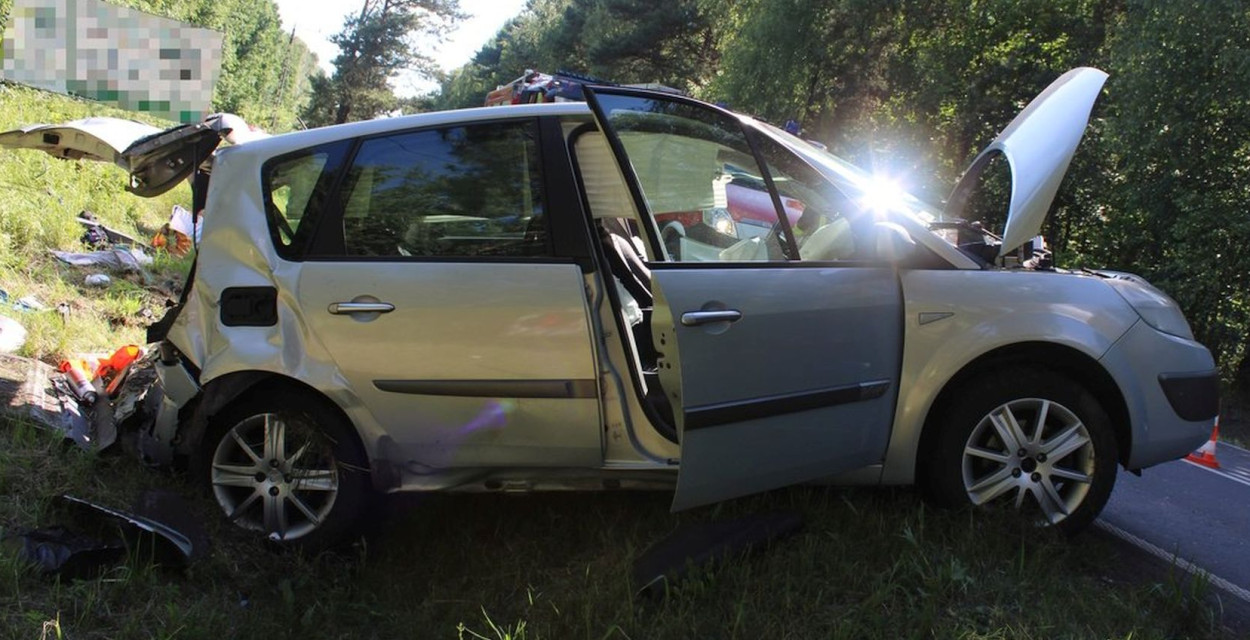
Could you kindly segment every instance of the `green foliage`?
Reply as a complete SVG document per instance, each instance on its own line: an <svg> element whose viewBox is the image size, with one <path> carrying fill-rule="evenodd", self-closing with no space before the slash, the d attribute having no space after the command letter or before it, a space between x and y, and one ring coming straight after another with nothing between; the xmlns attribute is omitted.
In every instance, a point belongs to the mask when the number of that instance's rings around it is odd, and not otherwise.
<svg viewBox="0 0 1250 640"><path fill-rule="evenodd" d="M117 4L219 31L224 35L221 75L215 88L213 111L237 113L253 124L274 131L289 131L298 125L297 116L308 100L311 74L316 66L316 58L303 42L282 31L276 3L272 0L112 0ZM13 0L0 0L0 20L7 24Z"/></svg>
<svg viewBox="0 0 1250 640"><path fill-rule="evenodd" d="M330 39L342 52L332 61L336 71L328 80L316 75L313 80L316 98L309 104L305 117L310 127L372 118L395 108L399 104L388 82L402 69L414 70L428 75L433 73L435 63L413 46L412 37L441 38L455 21L463 17L459 12L457 0L364 0L359 14L347 18L343 30Z"/></svg>
<svg viewBox="0 0 1250 640"><path fill-rule="evenodd" d="M730 4L705 0L672 0L664 3L650 0L531 0L523 12L509 22L479 50L472 61L446 75L435 105L441 108L482 106L486 93L521 76L527 68L548 72L568 70L622 83L657 83L698 92L709 83L721 58L721 45L730 24L725 20Z"/></svg>
<svg viewBox="0 0 1250 640"><path fill-rule="evenodd" d="M1090 244L1090 251L1142 272L1180 301L1198 335L1218 355L1225 378L1233 377L1240 367L1243 382L1247 381L1246 336L1250 323L1250 223L1244 209L1250 200L1250 84L1239 80L1250 76L1250 8L1238 1L1182 2L1143 0L1128 3L1110 42L1109 93L1114 96L1108 120L1106 149L1114 163L1114 180L1102 231Z"/></svg>

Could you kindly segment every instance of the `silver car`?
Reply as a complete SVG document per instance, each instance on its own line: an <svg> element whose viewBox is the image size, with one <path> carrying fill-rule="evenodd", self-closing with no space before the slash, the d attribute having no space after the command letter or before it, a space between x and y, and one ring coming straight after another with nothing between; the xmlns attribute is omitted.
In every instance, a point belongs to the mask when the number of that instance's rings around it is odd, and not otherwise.
<svg viewBox="0 0 1250 640"><path fill-rule="evenodd" d="M188 293L150 335L160 346L154 417L140 429L143 451L154 463L187 460L231 522L282 543L321 548L349 535L375 492L580 490L674 487L674 511L799 483L915 484L942 505L1008 503L1069 532L1090 524L1109 498L1119 465L1134 471L1185 455L1208 438L1218 408L1215 365L1172 299L1133 274L1055 269L1038 233L1107 75L1085 67L1059 77L980 155L942 211L924 204L888 183L766 123L684 97L613 87L590 88L587 102L483 108L354 123L249 141L214 151L221 126L196 125L90 153L68 149L72 129L28 129L0 142L75 157L93 155L128 168L136 193L158 192L184 178L210 153L201 242ZM1005 157L1013 176L1006 227L1000 237L961 219L982 167L994 156ZM774 226L741 236L724 220L730 181L771 200ZM663 238L656 219L698 220L679 238Z"/></svg>

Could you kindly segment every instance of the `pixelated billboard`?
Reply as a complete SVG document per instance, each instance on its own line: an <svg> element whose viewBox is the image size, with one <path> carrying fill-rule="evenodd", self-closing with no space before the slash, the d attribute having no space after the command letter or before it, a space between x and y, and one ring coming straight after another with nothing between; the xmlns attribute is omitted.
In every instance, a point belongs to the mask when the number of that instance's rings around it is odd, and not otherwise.
<svg viewBox="0 0 1250 640"><path fill-rule="evenodd" d="M15 0L3 38L3 65L0 76L9 81L47 90L96 100L180 122L198 121L211 111L213 88L220 72L223 36L217 32L95 0Z"/></svg>

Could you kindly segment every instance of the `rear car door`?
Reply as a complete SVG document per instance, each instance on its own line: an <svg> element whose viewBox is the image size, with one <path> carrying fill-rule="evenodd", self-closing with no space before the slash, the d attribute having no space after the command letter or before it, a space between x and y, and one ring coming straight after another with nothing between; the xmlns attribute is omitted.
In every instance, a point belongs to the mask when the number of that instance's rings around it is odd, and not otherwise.
<svg viewBox="0 0 1250 640"><path fill-rule="evenodd" d="M340 374L384 431L385 454L414 475L454 467L511 466L599 466L602 461L597 379L583 275L572 259L556 257L549 231L551 209L537 118L513 118L388 133L360 140L345 165L324 219L317 222L301 265L296 294L306 327L331 355ZM314 150L271 160L265 171L265 191L279 246L300 244L303 203L327 187L305 177L323 174L324 160Z"/></svg>
<svg viewBox="0 0 1250 640"><path fill-rule="evenodd" d="M655 304L651 328L659 359L660 381L674 409L682 449L675 510L816 479L881 462L889 438L901 359L902 322L900 286L895 268L873 256L871 219L842 215L854 206L804 168L802 161L771 141L758 137L732 113L676 96L614 88L595 88L588 99L626 179L656 260L651 263ZM773 203L770 230L739 234L718 210L734 210L736 194L724 186L733 183L755 185L755 195ZM675 212L703 212L687 218L714 222L698 232L702 250L675 254L660 239L660 224ZM823 241L819 259L804 260L795 237L806 231L842 237ZM819 224L798 219L799 208Z"/></svg>

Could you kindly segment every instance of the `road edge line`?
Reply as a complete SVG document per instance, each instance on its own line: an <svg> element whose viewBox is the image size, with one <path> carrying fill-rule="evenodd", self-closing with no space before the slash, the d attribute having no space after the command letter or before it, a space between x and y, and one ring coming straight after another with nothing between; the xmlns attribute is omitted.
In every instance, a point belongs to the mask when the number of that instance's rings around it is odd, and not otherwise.
<svg viewBox="0 0 1250 640"><path fill-rule="evenodd" d="M1250 481L1233 475L1221 469L1213 468L1200 464L1186 458L1179 459L1192 466L1206 471L1250 487Z"/></svg>
<svg viewBox="0 0 1250 640"><path fill-rule="evenodd" d="M1198 566L1174 553L1169 553L1147 541L1112 524L1102 519L1094 521L1095 526L1123 540L1156 557L1178 567L1192 575L1204 574L1211 584L1250 605L1250 591L1228 581L1203 568Z"/></svg>

